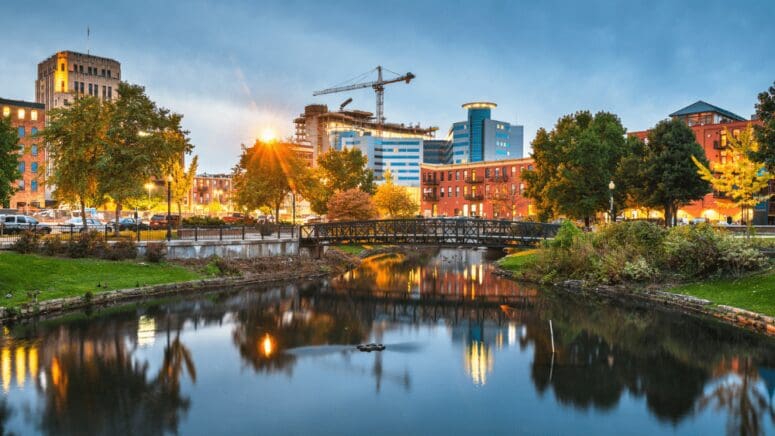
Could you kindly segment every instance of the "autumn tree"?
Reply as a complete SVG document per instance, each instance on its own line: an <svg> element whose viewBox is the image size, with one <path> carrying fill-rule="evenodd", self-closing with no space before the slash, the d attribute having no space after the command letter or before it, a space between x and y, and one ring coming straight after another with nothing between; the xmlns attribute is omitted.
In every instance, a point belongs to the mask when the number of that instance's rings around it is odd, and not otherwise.
<svg viewBox="0 0 775 436"><path fill-rule="evenodd" d="M118 222L122 208L127 200L144 195L143 186L150 178L166 179L169 174L163 174L173 162L183 159L184 154L190 152L192 148L188 138L188 132L181 128L182 115L171 112L167 109L158 107L146 94L143 87L122 82L118 88L118 99L113 102L104 102L107 122L104 142L104 153L99 155L97 165L100 191L111 198L115 203L116 232L119 228Z"/></svg>
<svg viewBox="0 0 775 436"><path fill-rule="evenodd" d="M373 199L375 205L380 214L392 218L405 218L412 217L417 214L419 207L418 203L412 198L405 187L396 185L393 181L392 173L388 170L385 175L386 182L380 185L377 189Z"/></svg>
<svg viewBox="0 0 775 436"><path fill-rule="evenodd" d="M751 156L756 156L760 149L759 145L756 140L753 128L749 125L737 137L730 135L725 127L724 134L727 138L727 146L724 151L726 159L719 162L713 162L708 166L702 163L692 155L692 159L698 168L698 173L702 179L710 183L714 189L728 197L733 203L744 211L757 205L768 197L766 190L772 177L770 173L764 169L764 165L751 159Z"/></svg>
<svg viewBox="0 0 775 436"><path fill-rule="evenodd" d="M54 197L61 201L79 204L82 217L86 217L85 208L87 203L94 203L100 196L98 175L100 162L105 156L106 115L104 106L97 97L84 96L75 100L69 107L54 109L48 112L48 126L40 133L45 145L51 172L45 183L55 186ZM84 218L82 222L84 229L88 228L88 221Z"/></svg>
<svg viewBox="0 0 775 436"><path fill-rule="evenodd" d="M756 105L757 118L763 123L754 127L756 134L756 138L759 145L759 149L752 153L752 158L756 161L764 163L771 174L775 174L775 84L769 88L768 91L762 92L757 96L759 101Z"/></svg>
<svg viewBox="0 0 775 436"><path fill-rule="evenodd" d="M332 221L358 221L374 219L377 215L377 211L371 196L367 193L357 188L352 188L347 190L338 192L331 196L327 205L328 215L328 219Z"/></svg>
<svg viewBox="0 0 775 436"><path fill-rule="evenodd" d="M265 206L269 207L275 212L275 217L279 222L279 210L287 195L297 191L301 180L306 180L307 169L303 162L294 152L290 144L273 141L263 142L258 139L252 147L243 147L239 162L233 171L233 176L235 193L234 198L238 206L247 210L255 210Z"/></svg>
<svg viewBox="0 0 775 436"><path fill-rule="evenodd" d="M681 119L672 119L659 122L648 134L648 141L635 148L624 164L633 171L628 177L629 193L637 204L647 207L662 208L664 212L665 224L669 226L674 224L677 211L679 207L701 198L710 191L710 185L698 175L694 160L707 167L708 163L703 149L696 141L693 131Z"/></svg>
<svg viewBox="0 0 775 436"><path fill-rule="evenodd" d="M19 139L17 131L13 128L10 122L10 117L0 117L0 204L8 206L11 197L15 191L14 183L22 177L19 171Z"/></svg>
<svg viewBox="0 0 775 436"><path fill-rule="evenodd" d="M617 115L605 112L599 112L593 115L586 110L560 118L552 131L539 130L532 144L535 169L526 172L523 177L527 183L526 196L532 199L542 218L557 214L583 220L588 228L592 219L599 212L608 210L610 192L608 187L623 156L626 131Z"/></svg>
<svg viewBox="0 0 775 436"><path fill-rule="evenodd" d="M367 168L368 158L358 149L353 148L340 151L332 149L318 158L318 166L307 181L302 187L305 191L301 194L310 202L312 210L320 214L326 214L328 201L334 193L355 188L372 195L375 191L373 170Z"/></svg>
<svg viewBox="0 0 775 436"><path fill-rule="evenodd" d="M176 159L170 166L168 172L171 177L171 201L176 204L179 216L182 212L182 205L188 198L193 188L195 176L198 169L198 156L194 155L187 171L182 161Z"/></svg>

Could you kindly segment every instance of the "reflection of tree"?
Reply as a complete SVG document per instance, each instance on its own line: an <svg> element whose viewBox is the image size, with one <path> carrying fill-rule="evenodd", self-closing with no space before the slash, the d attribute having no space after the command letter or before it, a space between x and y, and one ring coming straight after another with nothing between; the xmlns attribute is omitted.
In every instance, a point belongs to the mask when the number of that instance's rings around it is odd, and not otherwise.
<svg viewBox="0 0 775 436"><path fill-rule="evenodd" d="M775 422L775 413L771 407L766 396L758 389L755 382L758 377L757 369L752 363L750 358L741 358L739 364L737 374L723 378L711 392L702 397L698 403L700 410L711 408L716 412L725 411L727 415L727 434L753 435L764 434L762 420L768 417L771 422Z"/></svg>
<svg viewBox="0 0 775 436"><path fill-rule="evenodd" d="M0 435L13 434L7 431L7 423L13 414L13 409L9 406L6 398L0 398Z"/></svg>

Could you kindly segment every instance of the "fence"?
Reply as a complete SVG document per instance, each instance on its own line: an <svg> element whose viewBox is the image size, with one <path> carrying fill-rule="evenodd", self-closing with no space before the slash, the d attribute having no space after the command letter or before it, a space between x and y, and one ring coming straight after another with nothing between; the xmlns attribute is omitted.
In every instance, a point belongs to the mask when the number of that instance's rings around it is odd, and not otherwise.
<svg viewBox="0 0 775 436"><path fill-rule="evenodd" d="M260 224L256 225L186 226L171 229L170 240L190 240L197 241L220 240L254 240L294 238L298 237L298 226L279 224ZM6 227L0 225L0 243L12 243L19 239L24 232L33 232L39 235L41 239L58 239L64 242L78 239L85 230L83 227L74 225L47 225L39 224L37 225ZM121 227L117 236L113 226L109 225L89 226L87 231L100 232L106 240L131 239L139 242L144 241L162 241L167 239L167 228L151 228L146 225Z"/></svg>

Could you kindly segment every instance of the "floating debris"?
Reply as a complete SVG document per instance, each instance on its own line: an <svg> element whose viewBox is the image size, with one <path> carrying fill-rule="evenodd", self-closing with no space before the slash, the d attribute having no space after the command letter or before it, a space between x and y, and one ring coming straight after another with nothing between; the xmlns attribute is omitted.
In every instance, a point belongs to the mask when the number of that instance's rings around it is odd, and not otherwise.
<svg viewBox="0 0 775 436"><path fill-rule="evenodd" d="M382 344L377 344L371 343L369 344L363 344L359 345L356 347L359 351L364 352L381 351L385 350L386 347Z"/></svg>

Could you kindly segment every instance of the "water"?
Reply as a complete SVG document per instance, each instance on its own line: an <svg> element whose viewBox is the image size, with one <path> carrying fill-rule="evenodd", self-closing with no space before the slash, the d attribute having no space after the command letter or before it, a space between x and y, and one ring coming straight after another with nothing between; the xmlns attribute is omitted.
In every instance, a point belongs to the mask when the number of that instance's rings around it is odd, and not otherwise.
<svg viewBox="0 0 775 436"><path fill-rule="evenodd" d="M5 432L21 434L295 434L638 434L673 433L677 434L772 433L775 380L775 347L772 341L715 323L677 314L636 307L622 308L591 302L505 280L491 274L491 265L482 251L437 250L417 256L387 255L367 260L362 267L329 283L309 283L266 290L233 290L194 298L176 299L70 315L4 329L0 351L0 424ZM354 343L386 343L384 352L366 353L355 350Z"/></svg>

